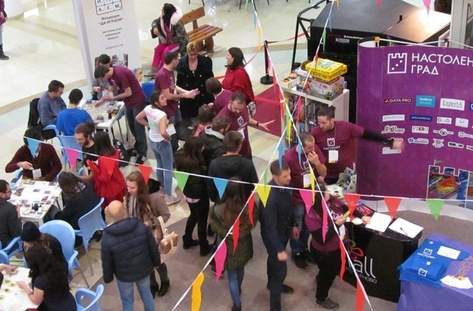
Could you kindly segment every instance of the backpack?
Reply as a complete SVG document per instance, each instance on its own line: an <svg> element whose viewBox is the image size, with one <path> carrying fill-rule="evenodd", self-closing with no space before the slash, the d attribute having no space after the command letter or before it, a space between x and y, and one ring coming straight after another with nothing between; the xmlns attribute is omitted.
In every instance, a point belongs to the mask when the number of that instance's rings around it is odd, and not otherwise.
<svg viewBox="0 0 473 311"><path fill-rule="evenodd" d="M128 165L131 158L130 152L127 150L121 141L117 139L113 139L113 145L119 152L120 159L119 163L119 167L123 167Z"/></svg>

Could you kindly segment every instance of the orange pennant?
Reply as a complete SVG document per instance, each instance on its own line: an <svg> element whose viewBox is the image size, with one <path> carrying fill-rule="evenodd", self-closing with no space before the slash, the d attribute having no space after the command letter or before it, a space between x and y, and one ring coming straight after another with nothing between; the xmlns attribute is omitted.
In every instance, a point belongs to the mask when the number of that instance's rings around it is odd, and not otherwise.
<svg viewBox="0 0 473 311"><path fill-rule="evenodd" d="M238 217L235 222L233 226L232 234L233 238L233 253L235 254L238 245L240 230L240 217Z"/></svg>
<svg viewBox="0 0 473 311"><path fill-rule="evenodd" d="M252 225L253 226L255 225L254 222L253 214L254 210L255 199L254 198L254 192L252 192L248 200L248 214L250 222Z"/></svg>
<svg viewBox="0 0 473 311"><path fill-rule="evenodd" d="M110 176L112 175L116 164L114 159L104 156L100 156L99 158L99 162L102 161L107 170L107 171Z"/></svg>
<svg viewBox="0 0 473 311"><path fill-rule="evenodd" d="M389 211L390 216L393 218L394 218L396 214L400 204L401 200L401 198L395 197L384 197L384 200L386 204Z"/></svg>
<svg viewBox="0 0 473 311"><path fill-rule="evenodd" d="M205 278L202 272L201 271L195 280L195 281L192 287L192 298L191 311L198 311L200 310L202 297L201 288Z"/></svg>
<svg viewBox="0 0 473 311"><path fill-rule="evenodd" d="M359 311L363 311L364 307L365 297L363 286L361 283L362 282L358 279L357 279L356 298L356 310Z"/></svg>
<svg viewBox="0 0 473 311"><path fill-rule="evenodd" d="M360 195L358 194L346 193L344 195L350 214L353 214L354 210L355 210L357 205L360 198Z"/></svg>
<svg viewBox="0 0 473 311"><path fill-rule="evenodd" d="M138 165L140 171L143 177L146 184L148 183L152 169L152 167L150 166L142 165Z"/></svg>
<svg viewBox="0 0 473 311"><path fill-rule="evenodd" d="M343 276L345 272L346 266L346 250L342 240L340 240L340 248L341 262L340 275L340 279L343 280Z"/></svg>

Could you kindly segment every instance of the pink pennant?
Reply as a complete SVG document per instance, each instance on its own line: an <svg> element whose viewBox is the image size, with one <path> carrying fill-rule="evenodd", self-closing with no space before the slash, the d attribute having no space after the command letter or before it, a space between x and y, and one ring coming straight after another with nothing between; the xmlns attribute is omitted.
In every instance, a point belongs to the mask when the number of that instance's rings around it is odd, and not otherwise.
<svg viewBox="0 0 473 311"><path fill-rule="evenodd" d="M73 169L75 167L79 153L79 151L74 149L65 148L66 153L69 161L69 165L70 169Z"/></svg>
<svg viewBox="0 0 473 311"><path fill-rule="evenodd" d="M328 207L324 199L321 200L322 204L322 237L324 244L325 242L326 234L328 230Z"/></svg>
<svg viewBox="0 0 473 311"><path fill-rule="evenodd" d="M238 217L235 221L233 227L232 233L233 237L233 253L235 254L238 244L240 232L240 217Z"/></svg>
<svg viewBox="0 0 473 311"><path fill-rule="evenodd" d="M431 0L423 0L424 6L426 7L427 13L428 15L430 11L431 1Z"/></svg>
<svg viewBox="0 0 473 311"><path fill-rule="evenodd" d="M360 195L358 194L346 193L344 195L350 214L353 214L354 210L355 210L357 205L360 198Z"/></svg>
<svg viewBox="0 0 473 311"><path fill-rule="evenodd" d="M254 196L254 192L252 192L248 200L248 215L250 222L254 228L254 225L255 227L253 215L254 211L254 207L255 201Z"/></svg>
<svg viewBox="0 0 473 311"><path fill-rule="evenodd" d="M380 8L382 3L382 0L377 0L378 8Z"/></svg>
<svg viewBox="0 0 473 311"><path fill-rule="evenodd" d="M140 171L143 177L146 184L148 183L152 169L152 167L151 166L139 165L138 166Z"/></svg>
<svg viewBox="0 0 473 311"><path fill-rule="evenodd" d="M226 258L227 254L227 247L225 242L224 240L217 249L214 257L216 269L216 280L218 281L221 276Z"/></svg>
<svg viewBox="0 0 473 311"><path fill-rule="evenodd" d="M364 289L362 284L360 280L358 279L357 278L356 295L356 310L359 311L363 311L364 307L365 297Z"/></svg>
<svg viewBox="0 0 473 311"><path fill-rule="evenodd" d="M310 190L300 189L299 191L300 195L304 202L306 209L307 214L310 210L313 204L313 197L312 190Z"/></svg>

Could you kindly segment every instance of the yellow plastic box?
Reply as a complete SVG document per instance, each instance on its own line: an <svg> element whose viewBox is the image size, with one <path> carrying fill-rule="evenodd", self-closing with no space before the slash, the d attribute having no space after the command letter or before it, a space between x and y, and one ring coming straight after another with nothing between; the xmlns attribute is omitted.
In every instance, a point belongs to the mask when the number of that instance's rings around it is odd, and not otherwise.
<svg viewBox="0 0 473 311"><path fill-rule="evenodd" d="M317 67L315 67L314 62L310 62L305 66L306 71L310 73L312 77L325 81L331 81L344 74L347 73L347 65L327 59L323 59L319 58L317 62Z"/></svg>

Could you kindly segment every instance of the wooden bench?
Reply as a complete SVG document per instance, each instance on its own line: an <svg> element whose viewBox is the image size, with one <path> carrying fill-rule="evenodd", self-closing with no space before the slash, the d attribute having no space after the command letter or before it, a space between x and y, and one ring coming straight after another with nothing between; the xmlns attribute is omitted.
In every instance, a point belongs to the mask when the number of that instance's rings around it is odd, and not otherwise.
<svg viewBox="0 0 473 311"><path fill-rule="evenodd" d="M184 25L188 24L192 22L193 29L187 32L189 38L189 42L193 42L197 44L198 48L198 51L205 50L210 53L214 52L213 51L214 45L213 37L224 29L214 26L208 24L206 25L198 26L197 20L200 18L205 16L205 11L203 6L199 8L184 14L181 20Z"/></svg>

